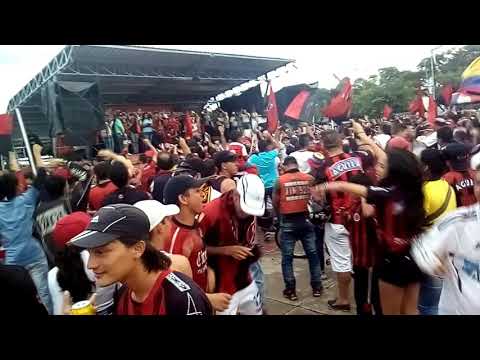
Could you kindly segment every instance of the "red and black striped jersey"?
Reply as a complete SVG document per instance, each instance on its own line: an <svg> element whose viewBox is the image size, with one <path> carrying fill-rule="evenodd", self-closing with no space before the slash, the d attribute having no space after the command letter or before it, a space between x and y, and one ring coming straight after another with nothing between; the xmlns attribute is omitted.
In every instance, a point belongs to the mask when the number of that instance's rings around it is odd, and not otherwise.
<svg viewBox="0 0 480 360"><path fill-rule="evenodd" d="M352 207L352 215L346 227L349 232L350 244L351 244L353 265L358 267L367 268L373 266L375 263L378 246L376 232L376 225L373 218L365 218L362 213L361 198L358 197L354 199L354 203Z"/></svg>
<svg viewBox="0 0 480 360"><path fill-rule="evenodd" d="M404 200L402 194L394 187L385 187L369 186L367 194L367 203L375 205L376 209L377 231L378 239L382 248L390 252L401 253L408 252L410 245L410 239L408 237L406 229L405 206Z"/></svg>
<svg viewBox="0 0 480 360"><path fill-rule="evenodd" d="M349 181L352 176L359 174L363 172L362 161L360 157L344 153L342 153L337 155L329 157L327 160L327 166L325 170L325 176L328 182L337 181ZM350 213L350 209L353 204L352 198L353 196L349 194L341 192L336 192L328 195L328 197L332 213L331 223L346 225L345 224Z"/></svg>

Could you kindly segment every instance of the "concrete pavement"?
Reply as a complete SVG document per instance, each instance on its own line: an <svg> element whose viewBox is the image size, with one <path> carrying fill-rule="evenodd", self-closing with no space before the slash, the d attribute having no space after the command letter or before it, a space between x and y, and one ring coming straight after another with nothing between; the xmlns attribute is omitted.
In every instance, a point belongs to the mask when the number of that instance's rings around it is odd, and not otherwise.
<svg viewBox="0 0 480 360"><path fill-rule="evenodd" d="M268 315L355 315L355 303L352 289L351 304L352 308L351 312L335 311L329 309L327 301L335 298L336 292L336 284L334 280L334 276L329 266L326 268L328 279L323 282L324 288L324 292L321 297L315 298L312 295L312 291L310 285L310 277L307 259L294 259L294 269L296 280L298 301L293 302L284 298L282 293L284 286L281 269L281 254L274 241L263 243L265 254L261 260L262 269L265 275L265 291L266 295L265 306ZM296 246L301 246L299 242Z"/></svg>

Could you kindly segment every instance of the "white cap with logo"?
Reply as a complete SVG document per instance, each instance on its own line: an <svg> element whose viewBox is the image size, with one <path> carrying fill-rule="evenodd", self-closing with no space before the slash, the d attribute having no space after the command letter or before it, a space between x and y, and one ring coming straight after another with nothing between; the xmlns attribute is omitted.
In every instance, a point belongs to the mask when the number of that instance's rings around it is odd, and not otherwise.
<svg viewBox="0 0 480 360"><path fill-rule="evenodd" d="M263 216L265 211L265 188L263 183L261 179L256 175L252 174L248 174L241 177L237 182L237 190L240 195L240 206L243 212L250 215L257 216Z"/></svg>
<svg viewBox="0 0 480 360"><path fill-rule="evenodd" d="M137 202L133 205L145 213L149 220L150 226L150 231L152 231L164 218L168 216L177 215L181 210L175 205L165 205L156 200L145 200Z"/></svg>

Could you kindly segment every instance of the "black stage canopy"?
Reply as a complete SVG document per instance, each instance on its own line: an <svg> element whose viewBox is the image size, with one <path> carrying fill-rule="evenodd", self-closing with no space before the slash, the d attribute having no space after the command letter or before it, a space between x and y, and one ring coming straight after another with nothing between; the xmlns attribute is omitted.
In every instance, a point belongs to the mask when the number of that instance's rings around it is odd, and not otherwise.
<svg viewBox="0 0 480 360"><path fill-rule="evenodd" d="M117 104L161 104L176 105L182 108L197 108L202 106L214 97L226 91L253 80L292 62L294 60L191 51L171 50L150 47L134 46L86 45L69 45L64 48L48 65L17 94L9 102L8 111L12 112L17 106L21 111L27 131L32 131L43 137L50 136L51 124L44 106L48 87L54 84L64 87L81 89L93 84L97 85L102 105Z"/></svg>

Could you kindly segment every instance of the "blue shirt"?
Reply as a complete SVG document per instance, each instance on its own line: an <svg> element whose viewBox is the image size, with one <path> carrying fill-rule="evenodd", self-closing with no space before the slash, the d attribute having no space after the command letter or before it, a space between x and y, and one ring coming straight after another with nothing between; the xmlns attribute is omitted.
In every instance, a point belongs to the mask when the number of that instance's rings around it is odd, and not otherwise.
<svg viewBox="0 0 480 360"><path fill-rule="evenodd" d="M277 165L279 161L278 158L279 153L278 150L271 150L273 151L263 152L256 154L252 155L249 159L247 163L256 166L260 177L264 184L266 189L271 188L272 189L278 178L278 174Z"/></svg>
<svg viewBox="0 0 480 360"><path fill-rule="evenodd" d="M0 201L0 233L6 252L5 264L11 264L25 266L44 259L45 255L39 242L32 237L33 223L33 215L39 194L39 190L31 186L26 192L9 201Z"/></svg>

